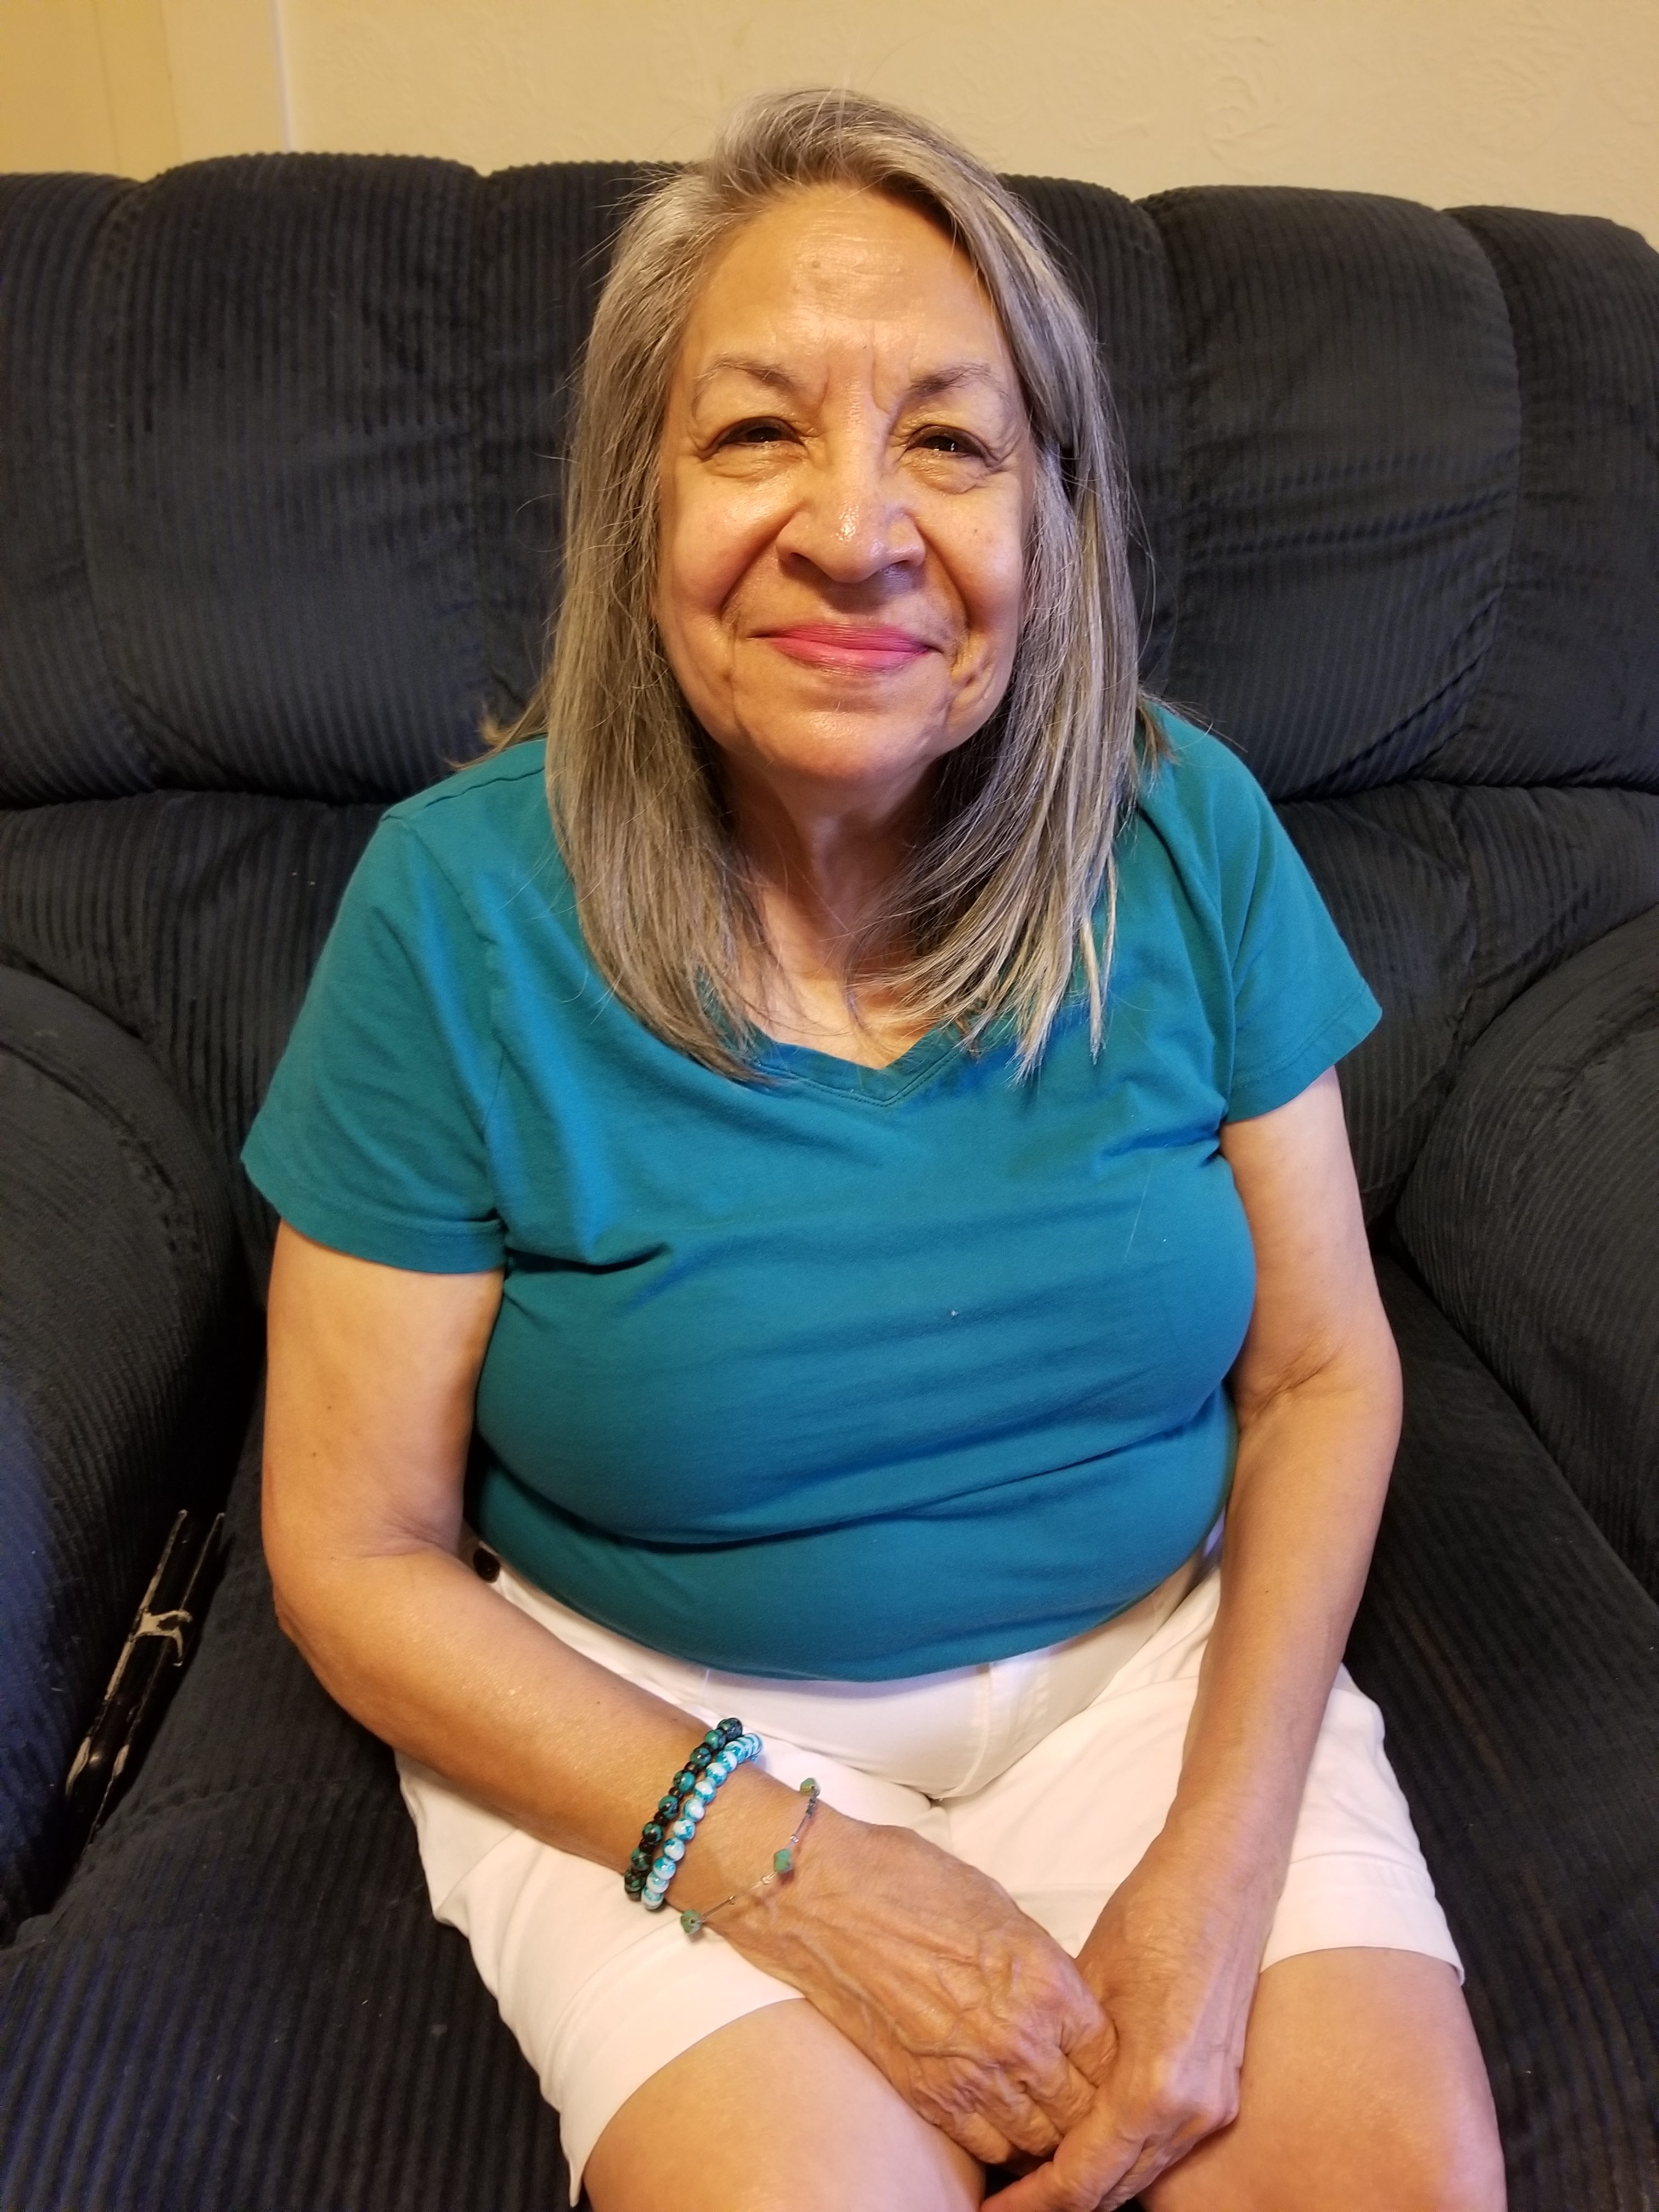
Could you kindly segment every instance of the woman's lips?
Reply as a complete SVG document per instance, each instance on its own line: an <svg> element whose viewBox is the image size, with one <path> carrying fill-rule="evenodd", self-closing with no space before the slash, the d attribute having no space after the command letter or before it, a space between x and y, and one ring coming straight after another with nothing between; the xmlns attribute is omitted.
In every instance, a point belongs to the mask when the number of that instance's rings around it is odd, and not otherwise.
<svg viewBox="0 0 1659 2212"><path fill-rule="evenodd" d="M764 634L766 641L795 660L823 669L884 672L905 667L932 649L924 641L900 629L884 626L852 626L829 624L804 624Z"/></svg>

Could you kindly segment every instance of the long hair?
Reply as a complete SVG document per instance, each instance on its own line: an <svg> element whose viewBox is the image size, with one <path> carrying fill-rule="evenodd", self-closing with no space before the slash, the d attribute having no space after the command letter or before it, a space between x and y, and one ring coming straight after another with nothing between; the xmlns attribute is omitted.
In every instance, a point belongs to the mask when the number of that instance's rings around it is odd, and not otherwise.
<svg viewBox="0 0 1659 2212"><path fill-rule="evenodd" d="M943 133L905 112L843 91L802 91L758 98L735 112L707 157L654 185L623 226L583 358L568 482L562 601L547 671L522 717L490 738L496 746L546 731L549 805L591 957L613 993L655 1034L704 1064L736 1076L747 1073L754 1034L744 985L769 959L755 895L722 799L717 757L679 693L654 622L659 520L659 450L669 392L690 314L711 259L732 233L792 190L832 184L902 201L933 221L973 267L998 315L1019 380L1036 457L1020 632L1006 695L988 724L939 763L927 819L879 912L848 948L847 981L854 1008L860 969L880 946L882 998L928 1029L955 1024L970 1042L995 1023L1013 1036L1022 1074L1036 1065L1061 1006L1080 981L1098 1050L1115 911L1115 839L1133 796L1138 764L1161 743L1137 691L1137 629L1127 562L1126 492L1094 336L1029 213L991 171Z"/></svg>

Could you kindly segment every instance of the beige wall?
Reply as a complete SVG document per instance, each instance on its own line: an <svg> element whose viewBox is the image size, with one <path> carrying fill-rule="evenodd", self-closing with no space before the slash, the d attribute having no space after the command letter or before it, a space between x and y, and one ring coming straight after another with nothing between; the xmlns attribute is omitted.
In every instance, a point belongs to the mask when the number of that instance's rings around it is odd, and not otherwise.
<svg viewBox="0 0 1659 2212"><path fill-rule="evenodd" d="M843 80L919 106L959 131L1001 167L1094 179L1136 196L1184 182L1288 182L1396 192L1439 204L1492 200L1613 216L1659 240L1659 0L0 0L0 167L109 167L137 174L206 152L272 146L443 154L483 168L566 156L675 157L695 151L723 108L746 92L779 83Z"/></svg>
<svg viewBox="0 0 1659 2212"><path fill-rule="evenodd" d="M277 0L0 0L0 170L79 169L145 176L174 163L222 153L281 149L289 141Z"/></svg>

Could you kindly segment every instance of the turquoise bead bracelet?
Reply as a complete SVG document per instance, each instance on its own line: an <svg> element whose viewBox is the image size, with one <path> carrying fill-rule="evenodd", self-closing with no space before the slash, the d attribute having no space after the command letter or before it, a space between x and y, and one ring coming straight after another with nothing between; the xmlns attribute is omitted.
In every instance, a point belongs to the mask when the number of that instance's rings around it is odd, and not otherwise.
<svg viewBox="0 0 1659 2212"><path fill-rule="evenodd" d="M710 1729L689 1755L645 1826L623 1876L624 1888L633 1899L641 1899L648 1875L673 1823L682 1817L686 1802L694 1794L696 1783L728 1744L744 1734L742 1723L735 1717L724 1720Z"/></svg>
<svg viewBox="0 0 1659 2212"><path fill-rule="evenodd" d="M718 1788L738 1765L757 1756L763 1747L761 1738L744 1731L741 1721L731 1717L710 1729L689 1755L645 1827L623 1878L626 1893L652 1911L660 1909L678 1865Z"/></svg>
<svg viewBox="0 0 1659 2212"><path fill-rule="evenodd" d="M670 1826L659 1852L646 1877L639 1899L647 1911L659 1910L684 1854L718 1788L742 1764L757 1756L763 1746L760 1736L746 1732L730 1741L696 1776L691 1790L682 1799L678 1815Z"/></svg>
<svg viewBox="0 0 1659 2212"><path fill-rule="evenodd" d="M771 1869L747 1891L737 1891L702 1913L690 1908L680 1914L681 1925L688 1936L696 1936L709 1919L716 1913L746 1895L757 1895L793 1871L796 1854L813 1816L820 1794L816 1780L809 1777L798 1786L807 1800L805 1809L788 1842L774 1854Z"/></svg>

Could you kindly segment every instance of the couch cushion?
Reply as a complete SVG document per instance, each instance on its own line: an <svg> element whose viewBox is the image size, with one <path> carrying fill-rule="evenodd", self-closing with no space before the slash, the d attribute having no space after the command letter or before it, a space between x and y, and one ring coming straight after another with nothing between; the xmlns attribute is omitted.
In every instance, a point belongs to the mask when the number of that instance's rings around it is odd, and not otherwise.
<svg viewBox="0 0 1659 2212"><path fill-rule="evenodd" d="M1429 774L1468 783L1606 782L1659 790L1659 621L1655 620L1656 579L1659 577L1659 262L1645 239L1601 219L1483 207L1457 213L1491 262L1506 301L1516 356L1523 431L1518 505L1498 630L1469 714L1432 756Z"/></svg>
<svg viewBox="0 0 1659 2212"><path fill-rule="evenodd" d="M29 174L0 178L0 799L19 805L60 797L112 795L147 788L152 768L109 665L89 581L76 478L81 413L88 370L102 334L95 285L97 244L109 216L133 187L112 179Z"/></svg>
<svg viewBox="0 0 1659 2212"><path fill-rule="evenodd" d="M1186 382L1184 554L1166 690L1232 738L1274 798L1367 788L1408 775L1456 724L1475 688L1497 619L1515 507L1521 428L1514 358L1504 299L1486 258L1463 228L1418 205L1367 196L1285 190L1201 189L1162 195L1146 204L1165 242Z"/></svg>
<svg viewBox="0 0 1659 2212"><path fill-rule="evenodd" d="M47 806L0 815L0 957L23 963L72 991L139 1037L169 1074L210 1148L224 1165L255 1283L263 1284L272 1235L270 1213L240 1171L239 1149L283 1046L347 878L381 811L232 794L180 793Z"/></svg>
<svg viewBox="0 0 1659 2212"><path fill-rule="evenodd" d="M346 800L403 796L476 750L479 714L522 702L549 617L568 385L623 198L639 172L619 165L556 165L487 179L441 161L307 155L187 164L137 188L76 178L9 179L0 198L0 404L23 434L0 438L8 530L0 581L0 799L21 804L173 785Z"/></svg>
<svg viewBox="0 0 1659 2212"><path fill-rule="evenodd" d="M123 1030L54 986L0 969L0 1942L51 1896L66 1872L63 1784L178 1508L217 1498L234 1441L238 1272L227 1189L155 1063Z"/></svg>
<svg viewBox="0 0 1659 2212"><path fill-rule="evenodd" d="M113 210L100 241L100 335L81 432L87 555L103 642L162 783L354 799L403 791L440 773L447 754L466 750L483 684L470 493L473 175L453 163L311 157L234 159L168 171Z"/></svg>
<svg viewBox="0 0 1659 2212"><path fill-rule="evenodd" d="M1659 900L1659 795L1617 790L1491 789L1413 781L1341 799L1289 802L1279 811L1385 1013L1383 1022L1341 1066L1343 1088L1367 1216L1375 1218L1394 1201L1472 1047L1498 1013L1539 976Z"/></svg>
<svg viewBox="0 0 1659 2212"><path fill-rule="evenodd" d="M87 1851L61 1904L0 1956L0 2199L8 2212L177 2212L181 2206L283 2212L560 2212L568 2193L555 2119L477 1977L464 1940L434 1923L390 1755L333 1705L276 1628L258 1534L258 1419L255 1420L230 1504L229 1561L197 1652L136 1788Z"/></svg>
<svg viewBox="0 0 1659 2212"><path fill-rule="evenodd" d="M529 696L541 668L556 590L557 558L562 536L564 463L580 355L608 264L609 246L629 200L654 171L620 163L543 164L496 173L478 181L472 251L475 268L477 386L474 495L487 707L500 717L516 714Z"/></svg>
<svg viewBox="0 0 1659 2212"><path fill-rule="evenodd" d="M1553 972L1500 1016L1471 1053L1400 1200L1395 1231L1435 1296L1516 1397L1614 1547L1659 1597L1659 904Z"/></svg>
<svg viewBox="0 0 1659 2212"><path fill-rule="evenodd" d="M1509 2163L1510 2212L1642 2212L1659 2205L1659 1610L1613 1553L1513 1403L1425 1296L1395 1265L1380 1273L1405 1370L1406 1426L1370 1583L1347 1654L1355 1678L1382 1706L1393 1759L1468 1972L1467 1994L1491 2074Z"/></svg>
<svg viewBox="0 0 1659 2212"><path fill-rule="evenodd" d="M1097 186L1054 179L1016 178L1009 179L1036 215L1097 331L1119 424L1133 497L1131 560L1141 626L1143 681L1156 690L1165 680L1181 583L1183 550L1184 363L1177 347L1168 258L1158 228L1145 208Z"/></svg>

